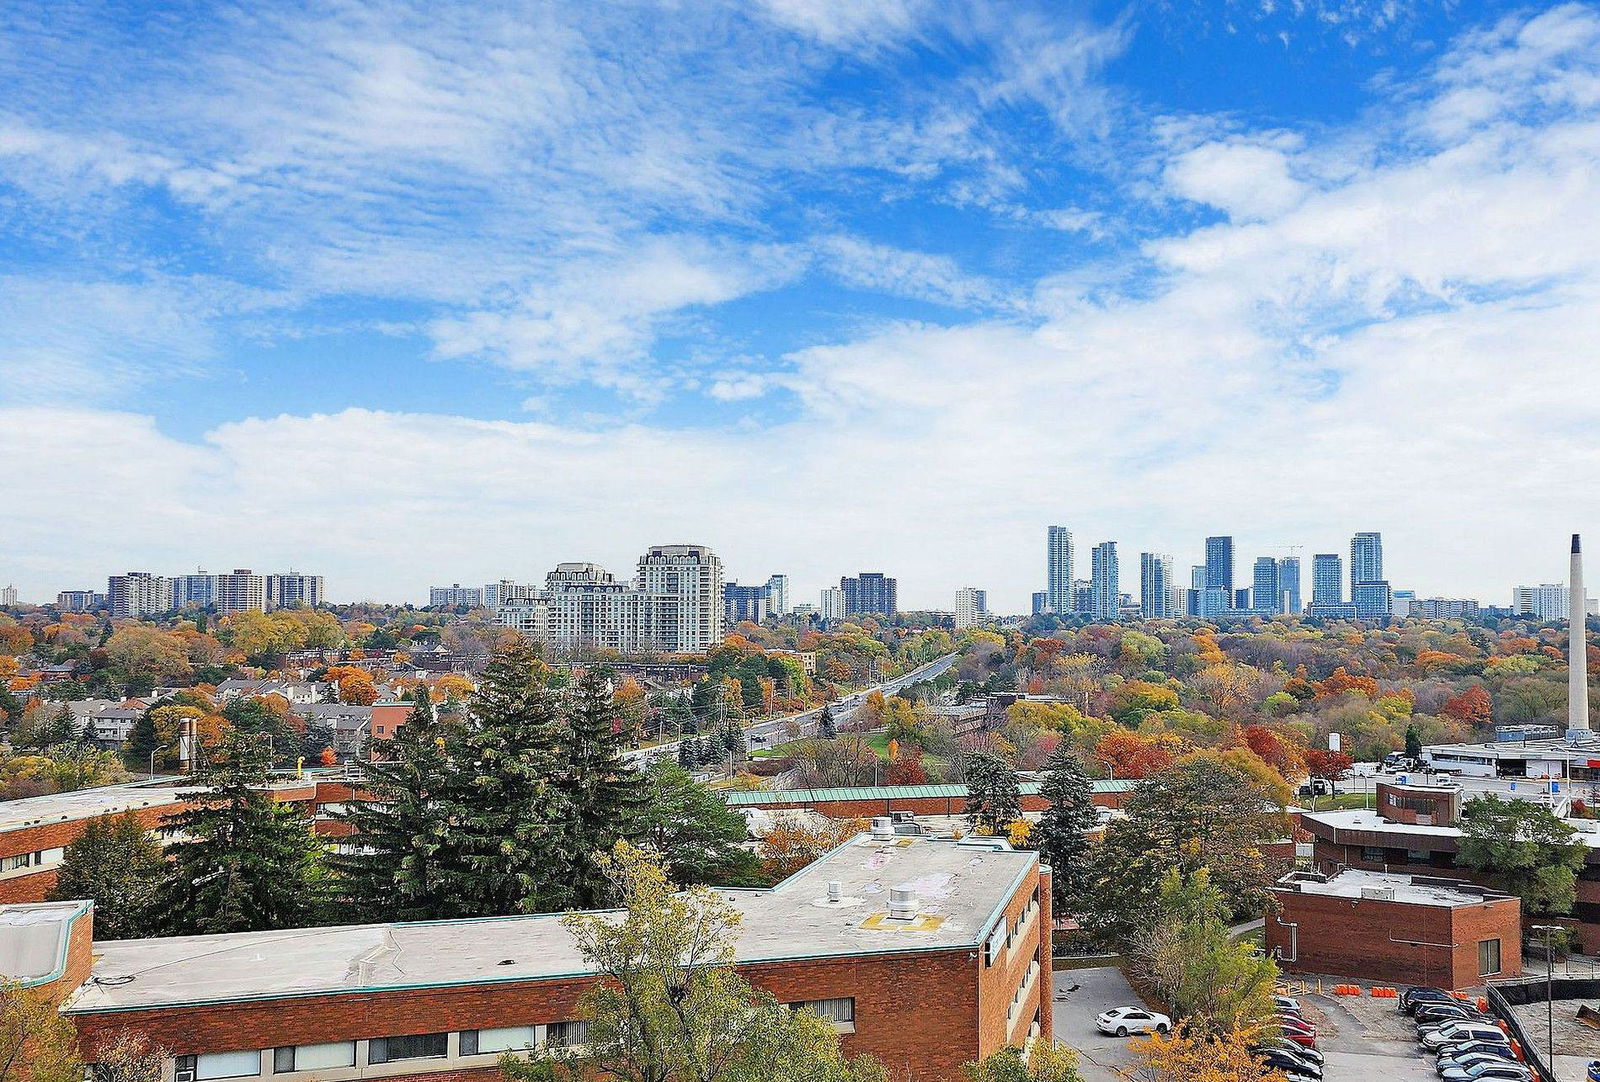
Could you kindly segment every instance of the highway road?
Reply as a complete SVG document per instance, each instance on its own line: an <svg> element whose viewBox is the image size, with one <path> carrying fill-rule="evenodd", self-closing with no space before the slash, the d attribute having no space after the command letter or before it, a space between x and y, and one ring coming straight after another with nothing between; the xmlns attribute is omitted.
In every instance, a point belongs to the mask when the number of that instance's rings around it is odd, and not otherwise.
<svg viewBox="0 0 1600 1082"><path fill-rule="evenodd" d="M876 689L888 696L911 684L938 676L955 663L959 655L952 653L941 657L904 675L829 703L836 721L842 724L854 710L864 702L867 695ZM821 707L804 713L757 721L745 729L746 739L754 746L776 743L815 733ZM664 757L676 758L681 740L625 752L621 758L644 765ZM791 736L790 725L798 726L797 736Z"/></svg>

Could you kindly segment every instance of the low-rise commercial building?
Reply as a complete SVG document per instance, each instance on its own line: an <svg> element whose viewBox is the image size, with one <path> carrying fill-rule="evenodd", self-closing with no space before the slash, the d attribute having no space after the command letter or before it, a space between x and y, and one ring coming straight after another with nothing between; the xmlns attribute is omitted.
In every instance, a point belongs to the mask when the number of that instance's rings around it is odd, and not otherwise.
<svg viewBox="0 0 1600 1082"><path fill-rule="evenodd" d="M23 927L40 941L29 956L63 957L64 1013L78 1028L87 1061L124 1029L141 1032L172 1054L166 1078L185 1082L272 1077L277 1082L322 1082L399 1077L435 1082L497 1079L501 1052L582 1041L580 998L596 978L557 915L320 928L102 943L83 950L90 913L78 903L59 903L53 917ZM992 839L957 841L862 834L772 889L724 891L742 913L737 963L747 979L782 1002L811 1008L834 1023L849 1054L873 1054L897 1077L958 1082L964 1064L1052 1031L1049 875L1032 852L1016 852Z"/></svg>
<svg viewBox="0 0 1600 1082"><path fill-rule="evenodd" d="M1292 872L1272 889L1274 908L1266 918L1265 941L1268 952L1288 971L1344 976L1380 984L1426 984L1457 990L1520 974L1521 927L1519 898L1457 879L1347 869L1333 873Z"/></svg>
<svg viewBox="0 0 1600 1082"><path fill-rule="evenodd" d="M1476 881L1482 874L1456 864L1462 832L1455 822L1462 801L1458 790L1442 785L1379 783L1375 791L1376 809L1301 813L1300 826L1312 835L1312 859L1315 870L1329 876L1345 868L1428 876L1452 876ZM1539 919L1571 928L1585 952L1600 951L1600 821L1569 819L1568 823L1587 846L1587 861L1578 876L1576 900L1571 917Z"/></svg>

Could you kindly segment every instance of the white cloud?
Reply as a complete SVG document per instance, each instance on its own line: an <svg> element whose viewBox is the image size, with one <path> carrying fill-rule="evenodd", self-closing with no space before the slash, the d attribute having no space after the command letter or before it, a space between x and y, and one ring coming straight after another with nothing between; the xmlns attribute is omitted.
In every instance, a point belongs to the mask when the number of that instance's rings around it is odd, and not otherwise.
<svg viewBox="0 0 1600 1082"><path fill-rule="evenodd" d="M1294 207L1305 197L1307 186L1290 175L1290 156L1283 149L1256 141L1231 140L1204 144L1182 153L1166 167L1165 181L1179 197L1213 206L1223 211L1235 222L1275 217Z"/></svg>

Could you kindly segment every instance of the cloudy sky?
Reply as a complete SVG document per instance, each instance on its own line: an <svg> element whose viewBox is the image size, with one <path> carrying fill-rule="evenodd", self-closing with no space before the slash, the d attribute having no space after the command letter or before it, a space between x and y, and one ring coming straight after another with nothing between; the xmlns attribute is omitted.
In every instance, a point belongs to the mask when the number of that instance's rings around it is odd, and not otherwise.
<svg viewBox="0 0 1600 1082"><path fill-rule="evenodd" d="M1235 533L1242 577L1257 553L1347 551L1351 531L1383 530L1394 585L1506 603L1513 583L1562 579L1567 532L1600 527L1600 7L1359 0L964 4L946 0L619 0L613 3L97 3L15 0L0 7L0 445L6 493L0 578L37 600L125 569L318 569L333 600L422 598L430 582L534 579L559 560L592 559L627 572L647 543L686 540L713 545L733 579L788 572L802 601L844 571L897 573L904 605L948 608L959 585L988 587L995 608L1020 611L1042 582L1045 525L1068 523L1081 547L1116 538L1129 590L1143 549L1195 563L1206 533Z"/></svg>

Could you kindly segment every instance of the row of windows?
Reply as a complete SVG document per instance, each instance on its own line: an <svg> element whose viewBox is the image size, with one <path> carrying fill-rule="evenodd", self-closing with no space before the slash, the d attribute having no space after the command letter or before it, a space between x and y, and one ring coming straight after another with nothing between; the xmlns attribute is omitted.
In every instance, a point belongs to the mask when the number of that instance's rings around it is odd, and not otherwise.
<svg viewBox="0 0 1600 1082"><path fill-rule="evenodd" d="M788 1005L794 1010L809 1010L836 1026L854 1025L856 1000L852 997L795 1002Z"/></svg>
<svg viewBox="0 0 1600 1082"><path fill-rule="evenodd" d="M459 1031L457 1049L458 1056L488 1055L546 1047L558 1048L582 1045L588 1029L583 1021L564 1021L547 1024ZM270 1073L278 1074L357 1067L359 1042L355 1040L279 1047L270 1050ZM256 1077L263 1073L263 1053L259 1050L243 1050L178 1056L176 1077L181 1082L211 1082L215 1080ZM433 1033L377 1037L366 1040L365 1065L379 1065L425 1059L448 1058L450 1032Z"/></svg>
<svg viewBox="0 0 1600 1082"><path fill-rule="evenodd" d="M42 867L61 863L64 859L64 848L54 848L9 856L0 859L0 874L21 871L28 871Z"/></svg>

